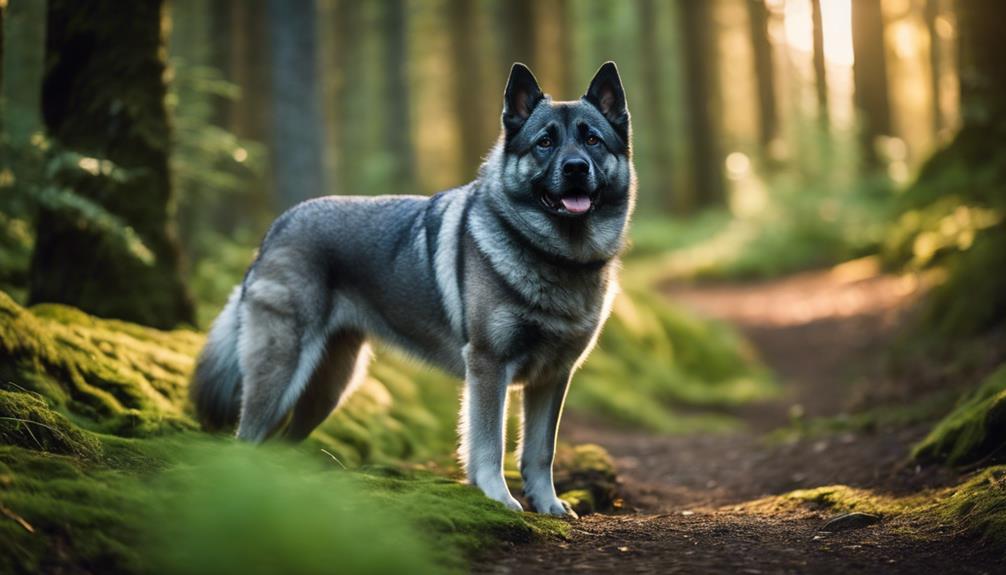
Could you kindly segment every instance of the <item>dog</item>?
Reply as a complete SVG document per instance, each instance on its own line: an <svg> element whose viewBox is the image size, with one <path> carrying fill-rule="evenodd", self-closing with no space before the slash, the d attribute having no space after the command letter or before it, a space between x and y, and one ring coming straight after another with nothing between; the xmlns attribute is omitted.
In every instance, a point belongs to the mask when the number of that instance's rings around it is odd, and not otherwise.
<svg viewBox="0 0 1006 575"><path fill-rule="evenodd" d="M635 200L635 173L631 160L629 112L617 67L610 61L599 69L579 101L552 101L526 66L514 63L505 89L501 134L472 183L431 196L324 197L302 202L279 217L268 231L257 256L213 324L193 375L191 395L199 419L207 430L237 425L237 438L260 443L277 432L294 441L305 439L347 396L366 371L370 339L386 342L465 380L460 419L460 459L469 481L491 498L518 512L523 509L505 485L503 470L506 397L510 385L523 384L523 426L519 461L527 500L537 513L576 517L569 505L557 497L551 474L557 430L570 377L588 355L610 311L617 288L619 262Z"/></svg>

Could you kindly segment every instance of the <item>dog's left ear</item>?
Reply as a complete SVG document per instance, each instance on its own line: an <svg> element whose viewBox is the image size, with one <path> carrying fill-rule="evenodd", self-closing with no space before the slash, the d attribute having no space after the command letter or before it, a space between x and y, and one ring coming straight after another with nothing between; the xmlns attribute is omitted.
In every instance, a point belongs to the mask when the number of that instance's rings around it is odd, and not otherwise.
<svg viewBox="0 0 1006 575"><path fill-rule="evenodd" d="M623 140L628 143L629 116L624 92L615 62L609 61L602 65L595 75L586 93L583 98L597 108L605 117Z"/></svg>
<svg viewBox="0 0 1006 575"><path fill-rule="evenodd" d="M520 63L514 63L505 89L502 119L507 135L510 136L517 133L529 117L537 104L544 96L532 72L524 65Z"/></svg>

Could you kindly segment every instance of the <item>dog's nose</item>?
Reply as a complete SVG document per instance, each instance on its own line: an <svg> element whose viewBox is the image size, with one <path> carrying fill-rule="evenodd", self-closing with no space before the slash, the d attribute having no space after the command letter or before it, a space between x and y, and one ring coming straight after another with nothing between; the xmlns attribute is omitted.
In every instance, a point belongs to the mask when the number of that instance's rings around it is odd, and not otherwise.
<svg viewBox="0 0 1006 575"><path fill-rule="evenodd" d="M562 165L563 176L586 175L589 173L589 165L587 161L579 158L572 158L564 161Z"/></svg>

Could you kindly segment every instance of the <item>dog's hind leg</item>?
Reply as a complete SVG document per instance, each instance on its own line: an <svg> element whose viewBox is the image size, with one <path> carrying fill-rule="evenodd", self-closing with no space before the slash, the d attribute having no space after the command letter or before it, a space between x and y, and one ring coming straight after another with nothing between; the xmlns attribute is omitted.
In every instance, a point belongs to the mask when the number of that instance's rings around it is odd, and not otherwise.
<svg viewBox="0 0 1006 575"><path fill-rule="evenodd" d="M296 403L291 421L284 434L285 439L297 442L304 439L332 413L342 398L349 396L353 389L365 376L370 357L370 352L363 335L355 331L339 331L329 337L324 354L311 377L305 390Z"/></svg>
<svg viewBox="0 0 1006 575"><path fill-rule="evenodd" d="M241 331L238 347L243 381L240 419L237 434L240 439L257 443L263 441L275 432L305 388L325 349L326 334L316 326L304 324L303 318L306 314L297 310L303 302L301 294L288 287L296 283L289 281L277 281L264 273L260 278L250 283L246 290L241 312Z"/></svg>

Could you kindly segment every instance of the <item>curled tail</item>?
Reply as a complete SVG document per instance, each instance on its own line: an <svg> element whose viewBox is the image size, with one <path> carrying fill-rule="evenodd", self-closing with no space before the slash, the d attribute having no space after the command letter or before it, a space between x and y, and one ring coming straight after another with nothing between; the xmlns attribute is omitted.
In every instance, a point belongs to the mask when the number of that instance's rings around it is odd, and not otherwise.
<svg viewBox="0 0 1006 575"><path fill-rule="evenodd" d="M189 391L198 419L206 430L219 430L231 428L237 424L240 410L242 376L238 358L239 316L238 311L242 289L239 284L232 292L225 307L214 321L208 336L206 344L197 360Z"/></svg>

